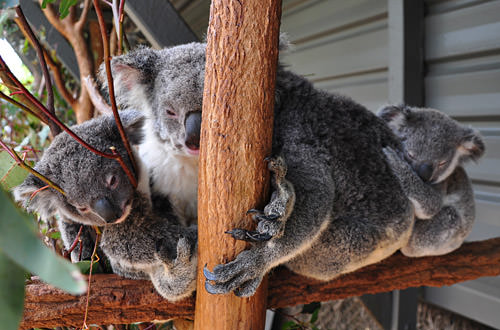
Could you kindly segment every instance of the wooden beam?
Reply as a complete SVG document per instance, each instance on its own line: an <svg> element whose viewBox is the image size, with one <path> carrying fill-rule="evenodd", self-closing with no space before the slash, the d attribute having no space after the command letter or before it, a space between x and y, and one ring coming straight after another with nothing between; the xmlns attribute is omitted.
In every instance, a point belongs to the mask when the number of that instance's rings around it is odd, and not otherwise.
<svg viewBox="0 0 500 330"><path fill-rule="evenodd" d="M206 62L200 146L198 200L198 272L195 329L263 329L265 324L267 277L263 281L254 296L247 298L240 298L231 293L224 295L211 295L204 289L205 279L202 271L205 264L211 269L216 265L233 260L246 246L243 242L235 240L224 232L236 228L251 228L253 221L245 215L247 210L265 205L268 188L269 174L264 158L271 155L275 82L278 58L278 45L281 10L281 0L251 0L247 1L223 0L213 0L211 6L209 27L207 33Z"/></svg>
<svg viewBox="0 0 500 330"><path fill-rule="evenodd" d="M434 257L409 258L397 253L384 261L361 269L328 282L314 280L297 275L284 268L279 268L270 274L267 304L267 308L278 308L319 301L335 300L369 293L373 294L411 287L449 285L486 276L500 276L500 238L464 244L461 248L447 255ZM88 324L124 324L176 318L185 318L192 319L194 315L194 296L174 304L165 300L158 295L149 281L141 281L125 279L112 274L97 274L92 277L88 320ZM82 326L85 308L85 296L72 296L39 281L30 281L26 287L25 309L21 329L63 326Z"/></svg>

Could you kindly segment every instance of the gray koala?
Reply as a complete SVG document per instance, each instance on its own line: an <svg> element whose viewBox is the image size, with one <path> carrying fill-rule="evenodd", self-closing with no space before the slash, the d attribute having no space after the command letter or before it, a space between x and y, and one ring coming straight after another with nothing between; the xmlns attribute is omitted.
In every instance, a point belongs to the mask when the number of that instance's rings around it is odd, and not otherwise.
<svg viewBox="0 0 500 330"><path fill-rule="evenodd" d="M403 151L401 155L390 149L384 151L406 194L414 205L417 219L408 244L401 249L404 254L413 257L446 254L459 247L470 232L474 221L475 211L474 197L470 181L462 166L465 161L480 159L484 152L484 144L480 135L470 128L464 127L447 115L436 110L412 108L403 106L387 106L381 109L378 114L402 141Z"/></svg>
<svg viewBox="0 0 500 330"><path fill-rule="evenodd" d="M402 153L400 141L382 119L347 97L331 94L315 89L309 81L280 67L277 74L272 155L279 155L271 163L271 167L281 163L286 164L286 172L277 165L275 173L275 187L293 186L293 200L285 198L280 202L281 194L275 194L270 204L286 206L281 212L270 212L271 207L255 215L267 223L250 232L239 229L230 231L235 237L254 241L254 245L227 264L216 266L212 272L205 270L206 288L210 293L227 293L232 291L241 296L249 296L253 294L264 276L271 268L281 264L300 274L323 280L327 280L383 259L407 244L414 222L414 210L381 149L388 147ZM141 153L152 165L153 178L164 180L176 172L184 180L192 179L193 186L169 184L165 195L178 197L181 206L192 205L196 199L197 152L199 144L199 121L203 92L205 44L194 43L161 50L142 49L113 59L112 66L119 103L123 106L137 108L147 114L145 148ZM161 184L152 190L162 190ZM281 177L286 173L286 181Z"/></svg>
<svg viewBox="0 0 500 330"><path fill-rule="evenodd" d="M125 173L117 161L99 156L86 149L64 132L56 137L34 168L64 189L65 195L49 188L40 191L31 199L32 194L47 184L30 174L21 185L15 188L14 193L16 200L22 202L28 211L37 211L44 218L58 216L66 247L74 239L80 224L103 227L100 247L109 260L114 272L125 277L139 279L151 279L155 287L162 296L172 301L180 299L191 294L195 287L196 267L196 228L178 225L178 218L174 212L170 212L160 217L152 211L147 170L138 157L138 186L135 190ZM113 117L103 116L72 127L73 131L88 143L102 151L109 152L109 147L114 146L131 169L130 164ZM138 145L142 139L141 129L144 119L140 113L131 111L121 113L123 124L132 145ZM84 249L86 253L93 248L87 244Z"/></svg>
<svg viewBox="0 0 500 330"><path fill-rule="evenodd" d="M146 115L144 143L139 146L139 154L148 165L152 186L152 198L155 203L155 209L161 209L163 200L168 197L176 213L189 224L196 223L197 215L197 192L198 160L204 74L204 61L205 45L198 42L166 49L156 50L141 48L122 56L114 57L111 64L114 80L116 101L122 109L132 108L142 111ZM107 87L104 67L101 66L99 77L106 92Z"/></svg>

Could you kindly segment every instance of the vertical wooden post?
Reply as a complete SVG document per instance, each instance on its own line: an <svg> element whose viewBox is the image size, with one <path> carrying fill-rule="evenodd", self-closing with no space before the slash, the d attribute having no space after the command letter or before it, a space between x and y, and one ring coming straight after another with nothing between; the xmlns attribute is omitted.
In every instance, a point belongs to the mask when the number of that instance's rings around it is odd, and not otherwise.
<svg viewBox="0 0 500 330"><path fill-rule="evenodd" d="M238 253L245 248L245 244L236 241L224 232L236 227L249 228L252 222L244 215L248 209L258 206L263 206L265 193L268 188L269 176L264 158L270 155L273 121L274 90L278 52L279 26L281 11L281 0L212 0L207 38L205 85L203 104L199 169L198 208L198 276L195 315L195 329L263 329L265 320L265 310L267 294L267 279L252 298L238 298L234 294L220 295L209 295L204 288L205 279L202 273L203 266L207 263L209 268L233 260Z"/></svg>

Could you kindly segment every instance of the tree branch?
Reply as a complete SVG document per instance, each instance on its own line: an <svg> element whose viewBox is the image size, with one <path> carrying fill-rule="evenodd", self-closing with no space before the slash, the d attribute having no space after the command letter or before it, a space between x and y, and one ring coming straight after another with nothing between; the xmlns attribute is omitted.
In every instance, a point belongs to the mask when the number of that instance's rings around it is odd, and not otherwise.
<svg viewBox="0 0 500 330"><path fill-rule="evenodd" d="M342 299L347 297L378 293L411 287L448 285L485 276L496 276L500 274L500 237L489 240L464 244L461 248L447 255L434 257L408 258L398 253L381 262L342 276L329 282L323 282L306 278L295 274L284 268L279 268L270 275L267 308L277 308L319 301ZM194 309L194 296L173 304L161 298L155 291L150 282L125 279L111 274L93 275L89 308L88 323L103 324L125 324L136 322L177 318L193 319ZM85 296L75 297L38 281L31 281L26 287L25 310L21 328L67 326L80 326L83 319L85 308Z"/></svg>
<svg viewBox="0 0 500 330"><path fill-rule="evenodd" d="M88 16L91 6L91 0L85 0L84 2L83 9L78 20L75 24L75 29L80 32L82 32L84 26Z"/></svg>

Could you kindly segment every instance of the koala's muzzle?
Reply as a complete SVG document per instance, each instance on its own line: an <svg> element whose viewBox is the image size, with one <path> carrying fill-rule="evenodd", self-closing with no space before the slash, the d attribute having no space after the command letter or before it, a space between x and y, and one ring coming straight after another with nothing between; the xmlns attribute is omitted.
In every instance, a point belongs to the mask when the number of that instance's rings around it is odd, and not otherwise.
<svg viewBox="0 0 500 330"><path fill-rule="evenodd" d="M434 171L432 164L428 163L421 163L423 164L419 164L416 169L415 169L420 178L425 182L428 182L431 178L433 174L433 169Z"/></svg>
<svg viewBox="0 0 500 330"><path fill-rule="evenodd" d="M92 208L94 211L96 213L108 223L112 223L119 219L122 215L122 210L111 202L105 197L97 200L93 203Z"/></svg>
<svg viewBox="0 0 500 330"><path fill-rule="evenodd" d="M190 150L195 151L199 150L200 139L201 121L201 112L192 112L187 115L185 122L185 132L186 130L185 144Z"/></svg>

